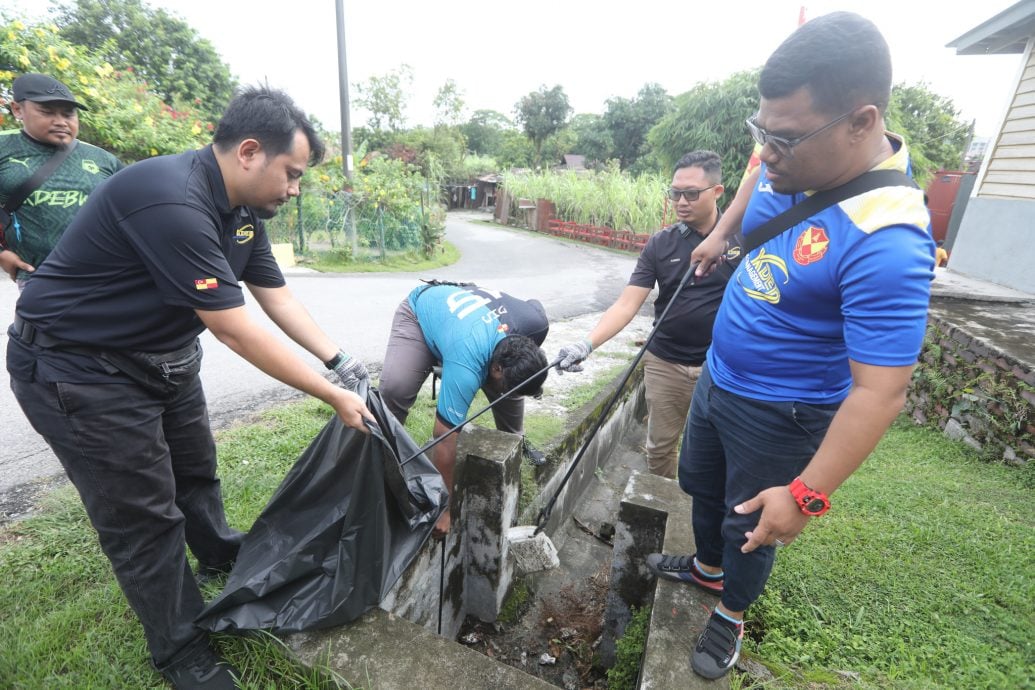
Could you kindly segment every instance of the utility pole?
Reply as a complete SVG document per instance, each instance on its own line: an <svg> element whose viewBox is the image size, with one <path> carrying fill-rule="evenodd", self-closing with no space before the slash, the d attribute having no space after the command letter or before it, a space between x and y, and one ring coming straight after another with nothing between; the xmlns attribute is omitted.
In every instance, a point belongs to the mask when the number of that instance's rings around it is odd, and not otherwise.
<svg viewBox="0 0 1035 690"><path fill-rule="evenodd" d="M350 119L349 88L347 72L343 0L336 0L336 25L339 71L339 86L342 162L344 176L350 187L353 179L352 142ZM352 255L355 256L358 249L358 244L354 217L352 211L352 191L344 191L347 225L346 234L352 250Z"/></svg>

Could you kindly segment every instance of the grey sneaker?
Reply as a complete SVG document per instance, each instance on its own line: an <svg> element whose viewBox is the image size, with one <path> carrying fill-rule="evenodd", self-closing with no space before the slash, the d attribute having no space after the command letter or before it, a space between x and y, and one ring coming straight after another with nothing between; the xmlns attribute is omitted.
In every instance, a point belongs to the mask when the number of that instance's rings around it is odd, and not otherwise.
<svg viewBox="0 0 1035 690"><path fill-rule="evenodd" d="M696 673L708 679L716 679L726 675L739 659L743 634L743 623L738 625L713 612L691 655L691 666Z"/></svg>

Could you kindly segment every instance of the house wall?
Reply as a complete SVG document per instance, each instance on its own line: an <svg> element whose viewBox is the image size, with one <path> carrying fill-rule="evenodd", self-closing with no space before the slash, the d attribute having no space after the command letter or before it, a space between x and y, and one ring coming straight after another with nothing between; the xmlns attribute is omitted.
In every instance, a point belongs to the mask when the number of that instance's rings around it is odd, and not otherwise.
<svg viewBox="0 0 1035 690"><path fill-rule="evenodd" d="M1035 252L1035 51L1035 36L1028 41L1014 94L1000 130L979 174L974 196L970 199L960 225L948 266L953 271L1035 295L1035 281L1031 280L1031 259Z"/></svg>

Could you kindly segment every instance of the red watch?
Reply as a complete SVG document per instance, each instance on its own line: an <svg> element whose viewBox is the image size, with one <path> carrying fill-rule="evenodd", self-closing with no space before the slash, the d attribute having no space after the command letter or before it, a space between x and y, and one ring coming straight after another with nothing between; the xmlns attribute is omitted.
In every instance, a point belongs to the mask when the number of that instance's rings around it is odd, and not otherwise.
<svg viewBox="0 0 1035 690"><path fill-rule="evenodd" d="M796 477L789 485L788 487L799 508L803 514L811 516L820 516L826 513L830 508L830 502L828 497L824 493L810 488L802 481L800 477Z"/></svg>

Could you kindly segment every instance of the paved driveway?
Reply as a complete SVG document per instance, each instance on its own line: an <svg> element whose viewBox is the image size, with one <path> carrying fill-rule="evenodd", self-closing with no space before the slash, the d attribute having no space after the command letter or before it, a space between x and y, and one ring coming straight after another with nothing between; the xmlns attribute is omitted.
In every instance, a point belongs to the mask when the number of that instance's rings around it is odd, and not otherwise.
<svg viewBox="0 0 1035 690"><path fill-rule="evenodd" d="M393 311L421 276L471 281L522 297L540 299L551 320L567 319L606 309L623 288L636 260L632 255L562 241L533 233L490 226L476 221L490 216L478 214L449 214L446 238L461 249L462 259L455 265L427 273L383 273L344 275L331 275L288 270L288 285L331 337L374 369L380 368ZM201 338L206 352L202 374L214 423L219 426L299 394L267 376L230 351L206 332ZM6 368L0 365L0 501L25 483L62 474L61 467L44 442L31 428L11 394ZM18 293L11 281L0 281L0 322L9 323ZM315 369L323 371L321 364L285 338ZM280 335L253 302L249 304L261 320ZM0 339L0 348L6 349L6 327Z"/></svg>

